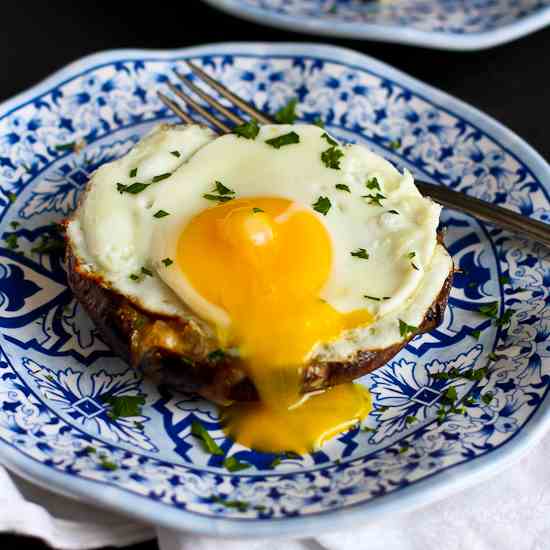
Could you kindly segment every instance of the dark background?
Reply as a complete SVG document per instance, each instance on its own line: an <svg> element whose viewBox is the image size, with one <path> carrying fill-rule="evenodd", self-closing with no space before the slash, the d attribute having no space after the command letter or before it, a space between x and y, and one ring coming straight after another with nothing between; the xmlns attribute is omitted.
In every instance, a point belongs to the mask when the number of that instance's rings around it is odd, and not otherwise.
<svg viewBox="0 0 550 550"><path fill-rule="evenodd" d="M550 142L548 132L550 92L550 29L546 29L507 45L476 52L446 52L399 45L355 41L295 34L242 21L208 7L197 0L158 3L159 9L140 8L138 3L52 2L34 2L20 0L3 3L0 30L0 49L3 68L0 101L24 90L66 64L84 55L111 48L175 48L222 41L309 41L326 42L354 49L384 61L469 103L492 116L523 138L546 158L550 159ZM0 535L0 548L9 550L13 548L38 550L44 548L41 543L18 537ZM133 550L153 550L157 547L155 542L135 546Z"/></svg>

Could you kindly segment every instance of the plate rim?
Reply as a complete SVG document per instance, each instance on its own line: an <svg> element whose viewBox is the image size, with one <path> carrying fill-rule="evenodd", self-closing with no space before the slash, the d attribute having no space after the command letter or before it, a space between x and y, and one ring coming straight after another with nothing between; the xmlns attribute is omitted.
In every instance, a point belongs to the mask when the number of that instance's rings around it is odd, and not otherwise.
<svg viewBox="0 0 550 550"><path fill-rule="evenodd" d="M531 414L527 422L505 443L474 461L475 466L468 462L456 465L435 475L429 476L382 499L375 499L334 511L327 511L309 516L265 520L239 519L201 516L100 481L79 478L63 472L59 472L33 458L24 456L12 445L0 440L0 462L26 479L51 490L156 525L213 536L235 537L302 536L307 532L329 531L350 526L360 519L364 522L373 520L383 514L409 511L417 507L439 500L497 474L518 460L534 447L550 427L550 403L547 391L539 408ZM550 173L548 165L541 155L513 132L475 108L376 59L349 49L314 43L228 42L169 50L123 49L109 50L86 56L71 63L27 90L0 104L0 116L6 116L39 95L75 76L74 72L83 73L123 57L141 59L169 59L194 56L244 54L283 56L303 55L346 64L354 68L382 72L402 85L412 88L421 97L429 96L432 104L461 116L482 129L514 156L519 157L525 162L550 194ZM330 514L331 522L323 521Z"/></svg>
<svg viewBox="0 0 550 550"><path fill-rule="evenodd" d="M301 33L364 40L373 40L446 50L463 51L483 50L508 43L550 25L550 6L545 7L518 20L493 30L459 34L440 31L429 31L368 22L357 23L351 22L341 22L336 25L323 19L300 17L277 13L269 13L265 9L253 6L243 6L240 0L202 0L207 4L237 17L260 24Z"/></svg>

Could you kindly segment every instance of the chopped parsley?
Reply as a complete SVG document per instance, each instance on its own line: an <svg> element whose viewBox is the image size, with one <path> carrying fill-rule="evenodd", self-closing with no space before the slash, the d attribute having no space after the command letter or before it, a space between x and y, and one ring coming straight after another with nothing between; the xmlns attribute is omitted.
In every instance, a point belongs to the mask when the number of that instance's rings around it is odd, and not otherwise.
<svg viewBox="0 0 550 550"><path fill-rule="evenodd" d="M395 150L400 148L401 146L401 140L399 139L395 139L397 140L390 141L389 145L390 147L391 148Z"/></svg>
<svg viewBox="0 0 550 550"><path fill-rule="evenodd" d="M9 250L15 250L19 247L18 240L18 236L14 233L12 233L3 238L6 245Z"/></svg>
<svg viewBox="0 0 550 550"><path fill-rule="evenodd" d="M348 192L349 193L351 193L351 191L348 185L344 184L336 184L335 187L336 189Z"/></svg>
<svg viewBox="0 0 550 550"><path fill-rule="evenodd" d="M49 381L52 382L56 381L55 380L53 376L48 374L45 378Z"/></svg>
<svg viewBox="0 0 550 550"><path fill-rule="evenodd" d="M164 265L164 266L168 267L174 263L170 258L164 258L162 261L162 262Z"/></svg>
<svg viewBox="0 0 550 550"><path fill-rule="evenodd" d="M72 151L75 147L75 143L74 141L69 143L63 144L59 144L55 146L55 150L60 152L65 151Z"/></svg>
<svg viewBox="0 0 550 550"><path fill-rule="evenodd" d="M233 195L235 195L235 191L227 187L220 181L216 180L215 183L215 187L212 193L203 194L203 198L210 200L217 201L222 203L227 202L233 199Z"/></svg>
<svg viewBox="0 0 550 550"><path fill-rule="evenodd" d="M400 336L402 337L406 337L409 333L413 335L415 331L418 330L418 327L411 325L407 324L407 323L400 319L399 320L399 326Z"/></svg>
<svg viewBox="0 0 550 550"><path fill-rule="evenodd" d="M418 266L413 262L411 262L411 267L415 270L419 271L420 270Z"/></svg>
<svg viewBox="0 0 550 550"><path fill-rule="evenodd" d="M382 200L387 199L384 195L380 193L375 193L377 194L369 194L361 197L364 198L369 199L367 203L375 205L382 207L381 199Z"/></svg>
<svg viewBox="0 0 550 550"><path fill-rule="evenodd" d="M416 255L417 254L413 251L412 251L408 253L407 256L408 259L413 259Z"/></svg>
<svg viewBox="0 0 550 550"><path fill-rule="evenodd" d="M143 430L144 428L144 427L143 423L139 422L134 422L134 427L139 430Z"/></svg>
<svg viewBox="0 0 550 550"><path fill-rule="evenodd" d="M115 471L118 469L118 465L113 462L108 460L106 457L102 456L100 459L99 465L106 470Z"/></svg>
<svg viewBox="0 0 550 550"><path fill-rule="evenodd" d="M203 198L208 199L206 200L217 201L223 203L227 202L233 199L235 197L227 196L223 196L212 194L206 193L208 194L203 194Z"/></svg>
<svg viewBox="0 0 550 550"><path fill-rule="evenodd" d="M16 221L12 221L11 220L10 225L13 229L17 229L20 225L20 223Z"/></svg>
<svg viewBox="0 0 550 550"><path fill-rule="evenodd" d="M410 416L407 416L405 420L406 424L406 425L410 425L418 421L417 417L409 415Z"/></svg>
<svg viewBox="0 0 550 550"><path fill-rule="evenodd" d="M338 146L338 142L333 139L325 132L321 135L321 138L325 139L331 146Z"/></svg>
<svg viewBox="0 0 550 550"><path fill-rule="evenodd" d="M137 194L140 193L149 187L150 184L140 182L136 182L130 185L125 185L117 182L117 191L122 194L123 193Z"/></svg>
<svg viewBox="0 0 550 550"><path fill-rule="evenodd" d="M481 398L484 404L488 405L492 402L493 398L494 397L492 393L485 393L485 394L481 396Z"/></svg>
<svg viewBox="0 0 550 550"><path fill-rule="evenodd" d="M168 178L173 174L169 173L164 173L153 177L152 180L153 183L155 183L163 180Z"/></svg>
<svg viewBox="0 0 550 550"><path fill-rule="evenodd" d="M298 103L298 98L293 98L288 101L288 103L277 111L275 115L275 119L278 123L283 124L293 124L298 117L296 113L296 107Z"/></svg>
<svg viewBox="0 0 550 550"><path fill-rule="evenodd" d="M479 339L481 335L481 331L479 330L475 330L471 332L471 336L477 340L479 340Z"/></svg>
<svg viewBox="0 0 550 550"><path fill-rule="evenodd" d="M315 203L312 204L314 210L326 216L331 207L331 203L328 197L320 196Z"/></svg>
<svg viewBox="0 0 550 550"><path fill-rule="evenodd" d="M200 422L196 420L192 422L191 429L191 434L201 440L203 444L204 449L209 453L213 455L219 456L223 456L224 452L213 439L205 428Z"/></svg>
<svg viewBox="0 0 550 550"><path fill-rule="evenodd" d="M239 461L235 456L224 458L223 465L229 472L234 472L250 468L251 464L244 462Z"/></svg>
<svg viewBox="0 0 550 550"><path fill-rule="evenodd" d="M497 361L498 359L498 357L496 353L494 352L490 352L488 355L489 360L493 361Z"/></svg>
<svg viewBox="0 0 550 550"><path fill-rule="evenodd" d="M398 452L400 453L398 454L404 454L408 449L409 451L410 446L406 443L400 443L401 446Z"/></svg>
<svg viewBox="0 0 550 550"><path fill-rule="evenodd" d="M246 512L250 506L247 502L235 500L226 500L216 495L210 497L211 502L219 504L224 507L229 508L236 509L240 512Z"/></svg>
<svg viewBox="0 0 550 550"><path fill-rule="evenodd" d="M399 212L398 211L391 209L393 210L389 210L388 213L396 215L399 215Z"/></svg>
<svg viewBox="0 0 550 550"><path fill-rule="evenodd" d="M83 449L83 451L87 454L94 454L96 453L96 449L95 448L91 446L88 446Z"/></svg>
<svg viewBox="0 0 550 550"><path fill-rule="evenodd" d="M507 276L500 276L499 278L499 282L502 284L509 284L510 282L510 278Z"/></svg>
<svg viewBox="0 0 550 550"><path fill-rule="evenodd" d="M266 212L262 209L257 207L253 207L252 212L255 213L261 213Z"/></svg>
<svg viewBox="0 0 550 550"><path fill-rule="evenodd" d="M142 274L148 276L152 277L153 276L153 272L145 267L141 267L141 270L140 270Z"/></svg>
<svg viewBox="0 0 550 550"><path fill-rule="evenodd" d="M17 197L17 195L15 193L11 192L7 194L8 199L10 203L14 203L16 201Z"/></svg>
<svg viewBox="0 0 550 550"><path fill-rule="evenodd" d="M376 190L380 191L382 189L381 188L378 181L376 177L371 177L365 184L368 189L372 190Z"/></svg>
<svg viewBox="0 0 550 550"><path fill-rule="evenodd" d="M169 153L177 158L180 158L181 157L181 153L179 151L175 150L173 151L172 151Z"/></svg>
<svg viewBox="0 0 550 550"><path fill-rule="evenodd" d="M323 129L325 128L324 121L323 123L322 119L318 116L314 119L313 124Z"/></svg>
<svg viewBox="0 0 550 550"><path fill-rule="evenodd" d="M109 395L100 397L100 400L104 403L110 405L111 418L115 419L120 418L140 416L141 414L141 408L145 403L145 398L142 396L107 396Z"/></svg>
<svg viewBox="0 0 550 550"><path fill-rule="evenodd" d="M158 218L157 219L165 217L170 215L169 213L161 209L162 210L158 210L154 215L154 218Z"/></svg>
<svg viewBox="0 0 550 550"><path fill-rule="evenodd" d="M65 250L66 244L62 234L63 230L61 226L54 223L47 228L46 233L41 236L41 242L31 249L31 253L50 254L63 254Z"/></svg>
<svg viewBox="0 0 550 550"><path fill-rule="evenodd" d="M471 381L480 381L487 376L488 372L488 367L482 367L478 369L470 369L466 371L460 371L456 368L453 368L448 371L435 373L430 375L433 379L446 381L456 379L462 378Z"/></svg>
<svg viewBox="0 0 550 550"><path fill-rule="evenodd" d="M235 191L230 189L224 185L219 181L215 180L215 192L219 194L220 195L234 195Z"/></svg>
<svg viewBox="0 0 550 550"><path fill-rule="evenodd" d="M133 168L129 173L129 177L132 178L136 177L137 175L137 168Z"/></svg>
<svg viewBox="0 0 550 550"><path fill-rule="evenodd" d="M276 456L270 464L270 468L274 468L282 463L282 458L279 456Z"/></svg>
<svg viewBox="0 0 550 550"><path fill-rule="evenodd" d="M259 132L259 126L256 120L252 120L244 123L233 128L233 133L239 137L250 139L255 139Z"/></svg>
<svg viewBox="0 0 550 550"><path fill-rule="evenodd" d="M221 349L216 349L208 354L207 357L208 361L216 363L225 359L226 355L226 353Z"/></svg>
<svg viewBox="0 0 550 550"><path fill-rule="evenodd" d="M279 150L281 147L293 144L296 144L300 142L300 137L296 132L292 131L292 132L270 139L265 141L265 143Z"/></svg>
<svg viewBox="0 0 550 550"><path fill-rule="evenodd" d="M340 168L340 160L344 155L343 151L334 146L331 146L326 150L321 153L321 160L327 168L339 170Z"/></svg>
<svg viewBox="0 0 550 550"><path fill-rule="evenodd" d="M365 248L359 248L358 249L350 253L352 257L356 257L362 259L368 260L369 259L369 255Z"/></svg>
<svg viewBox="0 0 550 550"><path fill-rule="evenodd" d="M140 280L140 276L136 274L130 274L129 277L131 280L136 281Z"/></svg>
<svg viewBox="0 0 550 550"><path fill-rule="evenodd" d="M496 320L496 325L500 327L506 326L510 323L512 315L513 315L513 311L509 309L506 309L503 314L500 318Z"/></svg>
<svg viewBox="0 0 550 550"><path fill-rule="evenodd" d="M496 319L496 318L498 314L498 302L492 302L490 303L481 305L478 310L481 315L491 318Z"/></svg>

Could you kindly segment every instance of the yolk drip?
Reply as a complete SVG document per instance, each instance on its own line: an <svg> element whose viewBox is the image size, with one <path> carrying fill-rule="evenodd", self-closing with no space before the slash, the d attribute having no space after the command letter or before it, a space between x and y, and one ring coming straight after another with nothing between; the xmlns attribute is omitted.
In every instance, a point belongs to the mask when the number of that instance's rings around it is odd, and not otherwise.
<svg viewBox="0 0 550 550"><path fill-rule="evenodd" d="M309 451L326 439L345 429L368 413L368 400L363 392L351 384L335 388L303 400L300 394L302 367L309 353L318 342L334 340L344 330L373 322L372 315L365 309L342 315L319 297L329 276L332 263L332 245L327 230L312 212L299 208L289 200L277 198L256 198L252 199L236 199L199 213L183 230L178 245L178 265L192 286L203 298L225 311L230 319L230 326L218 329L223 347L236 346L261 399L261 403L232 405L222 415L228 433L239 442L263 451Z"/></svg>

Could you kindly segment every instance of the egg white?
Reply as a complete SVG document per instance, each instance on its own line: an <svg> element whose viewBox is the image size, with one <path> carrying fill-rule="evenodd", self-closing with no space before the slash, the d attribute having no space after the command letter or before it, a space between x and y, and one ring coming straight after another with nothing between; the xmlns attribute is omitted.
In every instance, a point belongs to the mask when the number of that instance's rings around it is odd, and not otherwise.
<svg viewBox="0 0 550 550"><path fill-rule="evenodd" d="M161 126L148 135L125 157L103 166L93 175L82 203L67 229L74 249L89 270L102 276L111 286L152 312L171 315L194 316L220 327L231 322L225 311L208 302L193 289L176 262L178 240L186 224L201 211L214 205L202 196L213 191L216 180L235 192L235 197L280 197L293 201L301 208L308 208L325 226L332 242L333 267L321 297L342 313L368 308L378 319L371 329L350 331L330 347L336 354L350 354L350 345L370 349L391 345L400 339L399 331L384 328L386 320L399 318L411 324L418 323L438 294L453 264L443 247L437 245L436 231L441 207L420 194L409 172L401 174L386 160L360 145L338 145L344 153L338 170L328 168L321 160L321 154L330 147L322 129L309 125L263 125L254 141L231 134L217 138L210 130L197 126L173 127ZM172 174L136 195L118 192L116 184L129 185L136 181L150 182L154 176ZM300 142L277 149L265 143L269 139L292 131L299 135ZM328 198L332 206L325 216L315 211L312 206L320 196ZM132 282L130 275L139 272L143 266L155 273ZM378 192L384 196L380 205L372 204L364 196ZM354 257L350 253L360 248L368 252L369 260ZM368 189L366 183L375 177L381 189ZM328 354L326 346L320 345L313 354ZM170 216L155 218L154 213L160 210L168 212ZM366 299L365 295L389 299L377 301ZM167 257L175 261L169 267L162 262ZM336 188L338 184L347 186L351 192Z"/></svg>

